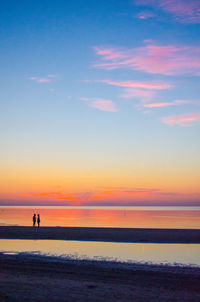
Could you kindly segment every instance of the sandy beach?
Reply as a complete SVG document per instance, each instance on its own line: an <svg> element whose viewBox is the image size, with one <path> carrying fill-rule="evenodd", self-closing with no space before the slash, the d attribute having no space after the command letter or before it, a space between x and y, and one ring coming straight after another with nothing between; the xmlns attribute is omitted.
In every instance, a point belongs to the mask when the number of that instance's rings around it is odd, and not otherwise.
<svg viewBox="0 0 200 302"><path fill-rule="evenodd" d="M156 229L112 228L99 228L77 227L44 227L36 228L24 226L0 226L0 239L40 239L63 240L73 240L96 241L121 242L130 242L134 243L138 242L157 243L200 243L200 230L198 229L194 230L190 229Z"/></svg>
<svg viewBox="0 0 200 302"><path fill-rule="evenodd" d="M200 301L200 268L180 267L172 267L162 266L125 264L104 262L68 260L64 261L54 258L25 255L6 255L0 254L0 301L6 302L37 301L102 301L142 301L147 302L164 301L175 301L180 302L191 301L195 302Z"/></svg>
<svg viewBox="0 0 200 302"><path fill-rule="evenodd" d="M0 253L0 301L5 302L38 301L38 302L53 301L105 301L135 301L154 302L158 301L167 302L191 301L195 302L200 301L200 267L189 267L161 265L137 264L83 260L69 260L56 257L48 257L21 253L11 255ZM200 243L200 230L150 229L125 229L103 228L84 228L42 227L38 229L30 227L10 226L0 226L0 239L39 239L80 240L124 242L143 242L166 243Z"/></svg>

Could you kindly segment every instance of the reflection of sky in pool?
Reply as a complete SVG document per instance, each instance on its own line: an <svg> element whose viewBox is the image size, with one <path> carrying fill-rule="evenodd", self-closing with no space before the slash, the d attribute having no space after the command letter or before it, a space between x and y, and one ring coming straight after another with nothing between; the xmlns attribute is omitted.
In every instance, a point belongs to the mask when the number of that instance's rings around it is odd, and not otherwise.
<svg viewBox="0 0 200 302"><path fill-rule="evenodd" d="M0 239L0 251L8 253L19 252L25 252L43 255L65 257L79 259L111 260L134 262L148 262L157 264L164 263L174 264L177 263L185 265L191 264L200 266L200 244L160 244L138 243L123 243L101 242L79 241L44 240L4 240Z"/></svg>

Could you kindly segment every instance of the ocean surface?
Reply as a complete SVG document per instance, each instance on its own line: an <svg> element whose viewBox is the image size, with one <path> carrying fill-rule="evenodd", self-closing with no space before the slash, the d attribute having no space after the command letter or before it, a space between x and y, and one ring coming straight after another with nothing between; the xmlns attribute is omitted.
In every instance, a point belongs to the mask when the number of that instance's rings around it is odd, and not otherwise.
<svg viewBox="0 0 200 302"><path fill-rule="evenodd" d="M200 207L158 207L154 206L150 207L77 207L57 207L49 206L32 207L18 206L12 207L0 206L0 225L13 225L28 226L32 225L32 217L34 213L38 214L39 212L41 219L41 226L58 226L91 227L101 227L144 228L173 228L196 229L200 229Z"/></svg>

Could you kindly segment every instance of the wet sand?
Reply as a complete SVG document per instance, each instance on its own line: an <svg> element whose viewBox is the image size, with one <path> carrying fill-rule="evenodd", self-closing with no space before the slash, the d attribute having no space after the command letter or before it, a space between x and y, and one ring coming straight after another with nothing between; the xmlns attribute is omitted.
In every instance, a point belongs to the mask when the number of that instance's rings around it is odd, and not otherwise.
<svg viewBox="0 0 200 302"><path fill-rule="evenodd" d="M81 227L44 227L36 228L24 226L0 226L0 239L39 239L62 240L72 240L95 241L120 242L127 242L138 243L142 242L151 243L200 243L200 229L157 229L125 228L103 228Z"/></svg>
<svg viewBox="0 0 200 302"><path fill-rule="evenodd" d="M54 302L71 301L105 301L132 301L155 302L159 301L166 302L180 302L191 301L195 302L200 301L200 268L182 267L174 267L138 264L126 264L103 262L72 260L61 260L55 258L25 255L8 255L0 254L0 301L5 302L37 301L38 302L50 301Z"/></svg>

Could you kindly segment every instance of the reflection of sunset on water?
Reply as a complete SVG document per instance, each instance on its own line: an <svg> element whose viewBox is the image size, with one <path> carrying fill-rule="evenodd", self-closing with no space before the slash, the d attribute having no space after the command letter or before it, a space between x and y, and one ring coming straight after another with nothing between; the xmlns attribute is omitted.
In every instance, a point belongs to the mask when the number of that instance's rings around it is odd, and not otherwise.
<svg viewBox="0 0 200 302"><path fill-rule="evenodd" d="M32 225L32 217L33 213L40 213L41 219L41 226L70 226L93 227L119 227L142 228L200 228L200 209L196 208L196 209L189 208L184 210L181 210L176 207L172 209L148 208L140 208L136 209L125 207L121 209L117 208L101 209L100 207L96 208L55 208L36 207L32 208L17 208L0 207L0 224L2 225L6 224L11 225Z"/></svg>
<svg viewBox="0 0 200 302"><path fill-rule="evenodd" d="M113 260L129 262L150 262L158 264L163 263L168 263L172 264L175 263L200 265L200 244L172 244L128 243L102 242L80 241L68 241L56 240L56 245L54 240L1 240L0 241L1 246L0 251L9 253L18 252L28 252L34 254L72 258L77 259L110 260Z"/></svg>

